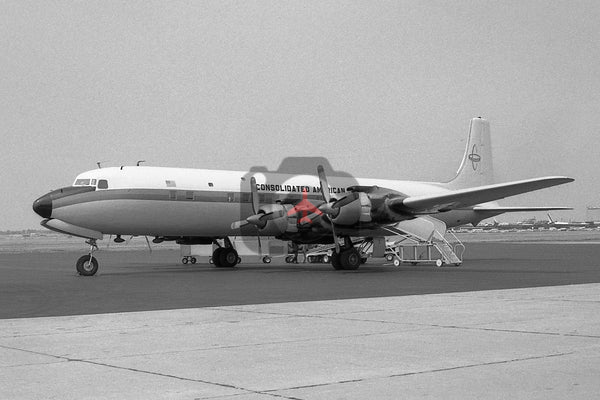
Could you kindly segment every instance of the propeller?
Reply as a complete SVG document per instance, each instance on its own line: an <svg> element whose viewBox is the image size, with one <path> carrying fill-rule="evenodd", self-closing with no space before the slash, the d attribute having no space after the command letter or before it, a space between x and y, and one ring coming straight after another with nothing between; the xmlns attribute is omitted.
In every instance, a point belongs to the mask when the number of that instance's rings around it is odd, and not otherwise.
<svg viewBox="0 0 600 400"><path fill-rule="evenodd" d="M331 227L335 246L337 254L340 254L340 248L334 225L333 218L339 214L339 204L337 208L335 206L338 202L331 203L331 197L329 191L329 187L326 175L324 169L322 165L318 165L317 170L320 183L320 188L323 199L326 202L318 208L329 217L331 223Z"/></svg>
<svg viewBox="0 0 600 400"><path fill-rule="evenodd" d="M251 224L257 226L257 231L265 227L268 221L265 217L273 213L272 212L268 213L261 212L259 203L258 194L256 187L256 179L252 176L250 181L251 189L251 200L252 210L253 214L244 220L233 222L231 225L231 229L238 229L246 225ZM259 254L262 258L262 246L260 236L260 232L257 232L257 237Z"/></svg>
<svg viewBox="0 0 600 400"><path fill-rule="evenodd" d="M257 188L256 190L256 181L254 177L251 177L251 201L253 214L244 220L233 222L231 225L231 229L238 229L246 225L250 224L255 225L259 230L265 227L268 221L267 217L273 214L273 212L266 213L260 210Z"/></svg>

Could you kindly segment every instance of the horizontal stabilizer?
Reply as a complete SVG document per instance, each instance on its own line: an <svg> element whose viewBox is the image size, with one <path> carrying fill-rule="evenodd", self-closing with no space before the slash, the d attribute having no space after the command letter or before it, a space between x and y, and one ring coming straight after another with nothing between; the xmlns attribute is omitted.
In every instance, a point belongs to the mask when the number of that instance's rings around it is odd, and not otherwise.
<svg viewBox="0 0 600 400"><path fill-rule="evenodd" d="M546 207L542 206L542 207L492 207L477 206L473 208L474 211L489 212L497 212L501 213L514 212L535 212L540 211L563 210L573 210L573 207L564 207L558 206L554 207L550 206Z"/></svg>
<svg viewBox="0 0 600 400"><path fill-rule="evenodd" d="M572 207L497 207L477 206L473 208L473 209L481 220L496 216L504 213L517 212L534 212L556 210L572 210Z"/></svg>
<svg viewBox="0 0 600 400"><path fill-rule="evenodd" d="M388 204L391 209L400 213L410 213L414 214L449 211L455 209L470 207L483 203L489 202L516 195L546 188L567 183L574 181L574 179L566 177L544 177L518 181L489 185L451 191L430 195L424 195L390 199Z"/></svg>

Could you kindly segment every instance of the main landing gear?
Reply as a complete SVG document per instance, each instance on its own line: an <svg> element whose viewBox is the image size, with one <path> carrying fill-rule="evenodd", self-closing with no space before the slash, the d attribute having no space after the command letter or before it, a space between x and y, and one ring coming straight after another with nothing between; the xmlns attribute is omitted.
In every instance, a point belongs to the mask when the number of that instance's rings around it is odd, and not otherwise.
<svg viewBox="0 0 600 400"><path fill-rule="evenodd" d="M99 250L95 239L90 239L85 242L90 245L90 250L88 255L85 255L79 258L76 263L76 268L78 273L83 276L91 276L95 275L98 269L98 262L96 258L94 258L93 253L94 251Z"/></svg>
<svg viewBox="0 0 600 400"><path fill-rule="evenodd" d="M339 254L336 249L333 252L331 258L331 263L334 269L339 270L354 270L358 269L361 264L365 262L365 260L362 256L360 252L354 247L350 238L348 237L344 237L344 244L339 250Z"/></svg>
<svg viewBox="0 0 600 400"><path fill-rule="evenodd" d="M216 267L231 268L238 264L241 260L237 252L233 246L229 238L225 236L224 241L224 246L220 245L216 239L213 243L218 247L213 251L212 258L212 262Z"/></svg>

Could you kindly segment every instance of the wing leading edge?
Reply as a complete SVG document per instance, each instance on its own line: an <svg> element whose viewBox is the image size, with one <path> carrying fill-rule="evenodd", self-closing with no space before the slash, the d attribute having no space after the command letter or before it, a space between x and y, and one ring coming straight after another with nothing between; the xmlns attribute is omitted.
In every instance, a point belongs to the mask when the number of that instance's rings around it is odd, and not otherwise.
<svg viewBox="0 0 600 400"><path fill-rule="evenodd" d="M402 198L389 199L389 207L394 211L399 213L426 214L470 207L512 196L542 189L575 181L571 178L557 176L555 177L544 177L498 184L487 185L465 189L456 190L430 195L413 196ZM520 208L520 211L533 211L530 209ZM504 212L509 211L508 207L503 207ZM511 209L510 211L518 211L516 209ZM536 211L542 210L538 207ZM485 209L482 205L481 210Z"/></svg>

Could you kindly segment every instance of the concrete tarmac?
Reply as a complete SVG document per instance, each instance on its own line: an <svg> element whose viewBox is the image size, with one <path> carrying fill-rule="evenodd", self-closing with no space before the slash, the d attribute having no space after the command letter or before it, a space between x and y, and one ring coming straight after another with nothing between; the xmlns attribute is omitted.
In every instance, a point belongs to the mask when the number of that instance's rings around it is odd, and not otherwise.
<svg viewBox="0 0 600 400"><path fill-rule="evenodd" d="M221 399L227 400L292 399L410 399L414 398L449 399L596 399L600 390L600 320L598 315L600 284L577 285L460 293L252 305L58 317L0 319L0 391L3 399Z"/></svg>

